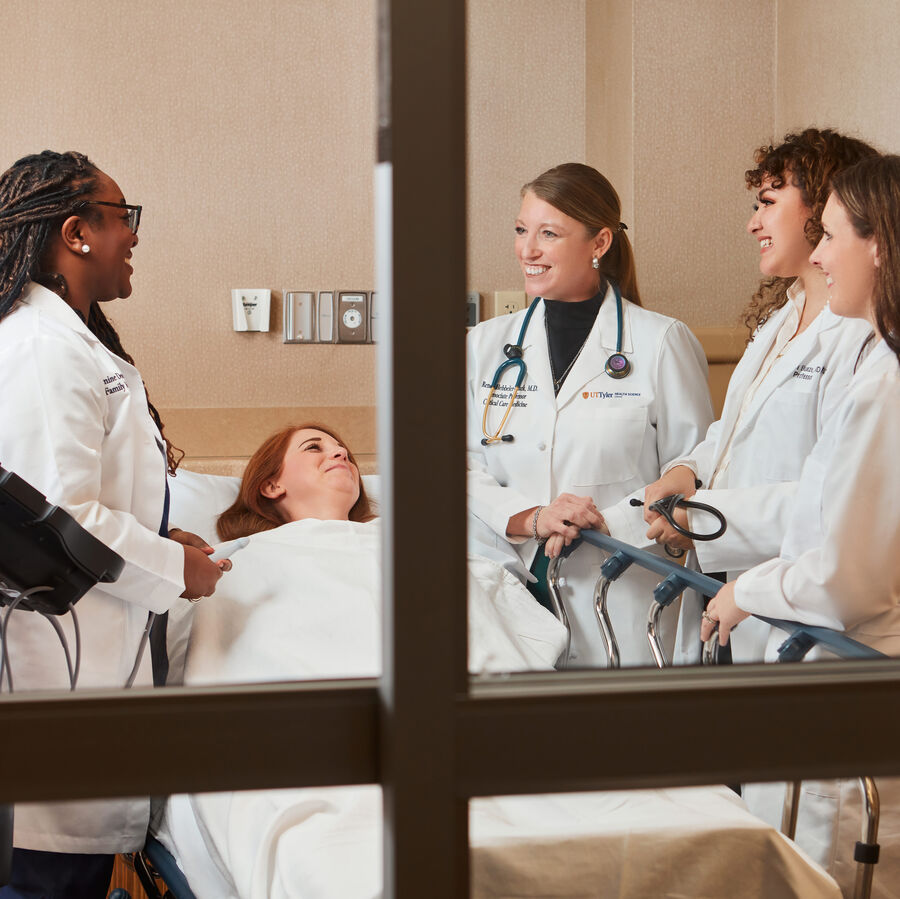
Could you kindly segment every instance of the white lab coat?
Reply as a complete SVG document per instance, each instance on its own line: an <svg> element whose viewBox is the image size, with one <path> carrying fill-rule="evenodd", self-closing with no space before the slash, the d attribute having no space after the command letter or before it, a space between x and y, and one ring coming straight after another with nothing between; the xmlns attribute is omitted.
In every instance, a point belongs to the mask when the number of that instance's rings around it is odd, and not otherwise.
<svg viewBox="0 0 900 899"><path fill-rule="evenodd" d="M695 541L694 555L702 571L710 572L727 571L729 580L756 564L778 555L786 528L803 463L822 432L824 424L845 394L859 349L870 329L865 322L837 317L826 307L802 334L791 340L758 388L744 416L738 421L744 397L764 362L792 306L789 301L760 328L740 360L730 380L721 418L710 426L705 438L692 452L668 465L684 464L692 468L704 485L710 484L730 444L730 463L712 489L699 489L692 499L717 507L725 516L728 525L724 536L710 542ZM698 594L688 590L681 605L676 657L681 663L700 661L699 625L702 601ZM768 626L749 619L731 638L735 661L757 660L768 639ZM718 523L704 513L689 511L690 528L699 532L713 531ZM614 534L638 545L646 542L637 534Z"/></svg>
<svg viewBox="0 0 900 899"><path fill-rule="evenodd" d="M468 335L468 495L470 512L503 538L510 516L539 504L547 504L563 492L591 497L602 511L659 476L661 465L694 447L712 419L705 357L697 340L683 323L623 301L623 352L633 365L631 374L615 381L603 371L608 357L616 351L617 319L614 292L609 288L586 343L556 398L553 391L542 302L536 309L524 340L524 358L529 370L504 432L515 436L514 442L482 446L482 416L495 370L504 359L503 345L516 342L525 312L493 319L474 328ZM564 563L567 585L562 591L573 633L570 660L575 666L605 666L606 659L593 609L593 588L605 555L586 546ZM657 577L634 569L621 577L610 590L609 606L623 665L653 664L646 638L646 618ZM495 432L512 391L497 391L503 403L489 414L488 429ZM525 569L530 567L538 546L530 538L516 547ZM674 613L664 627L668 639L674 636ZM515 379L507 373L504 384Z"/></svg>
<svg viewBox="0 0 900 899"><path fill-rule="evenodd" d="M135 368L106 349L62 298L43 287L32 283L14 309L0 324L0 458L4 467L25 479L127 561L118 582L94 587L75 605L83 641L79 687L122 687L127 682L150 611L164 612L183 589L183 547L159 536L165 496L165 463L159 432L149 415L142 379ZM149 799L16 806L15 845L22 848L75 853L107 853L131 850L143 844L149 813ZM15 612L10 620L9 647L15 691L69 688L63 651L48 623L32 612ZM149 651L134 683L152 685ZM71 616L59 619L74 647Z"/></svg>
<svg viewBox="0 0 900 899"><path fill-rule="evenodd" d="M844 630L848 635L889 655L900 656L900 516L897 511L900 482L897 449L900 444L900 364L883 340L871 350L852 379L843 404L830 416L820 439L804 465L779 557L750 569L736 580L735 596L738 606L750 612ZM847 856L858 836L859 801L855 781L804 783L797 842L846 886L853 883L853 864ZM893 778L878 779L883 814L879 832L883 855L876 869L874 896L900 897L900 780ZM745 797L751 810L774 823L779 818L783 790L766 785L749 785ZM773 660L783 636L773 631L765 657Z"/></svg>

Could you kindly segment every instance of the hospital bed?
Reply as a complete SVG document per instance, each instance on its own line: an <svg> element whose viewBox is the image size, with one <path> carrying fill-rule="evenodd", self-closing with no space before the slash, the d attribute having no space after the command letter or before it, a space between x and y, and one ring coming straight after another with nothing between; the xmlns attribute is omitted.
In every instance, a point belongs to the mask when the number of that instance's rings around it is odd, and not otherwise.
<svg viewBox="0 0 900 899"><path fill-rule="evenodd" d="M723 584L715 579L599 532L583 530L580 541L567 548L548 568L548 587L555 612L566 628L571 642L571 631L560 591L563 581L562 572L565 560L582 543L590 544L608 554L596 583L593 600L598 626L601 632L610 668L619 668L619 651L608 607L610 586L634 564L660 575L661 579L654 591L647 618L647 638L654 658L659 668L669 665L660 634L660 619L664 610L689 588L709 598L714 597ZM830 629L760 616L753 616L788 635L778 649L777 662L801 662L816 645L842 658L863 659L885 658L884 654L843 634ZM875 866L879 858L878 831L880 812L879 794L873 778L863 776L858 779L863 809L861 837L854 848L854 858L858 865L854 899L867 899L871 894ZM793 782L787 786L782 817L782 832L792 840L796 835L801 783ZM718 636L715 632L703 647L703 664L716 664L718 648Z"/></svg>
<svg viewBox="0 0 900 899"><path fill-rule="evenodd" d="M723 786L618 792L482 798L470 802L472 895L478 899L548 895L572 898L595 894L600 883L606 896L653 897L676 894L695 897L734 895L778 897L841 897L836 883L775 829L751 815L734 793ZM144 855L159 871L179 860L167 883L174 899L224 899L234 887L223 879L219 863L263 832L278 830L263 824L271 815L294 824L255 848L256 857L271 860L283 893L271 886L271 896L305 895L304 888L325 890L314 895L350 898L352 890L329 892L322 882L332 868L349 869L365 885L357 895L376 896L380 879L380 789L374 786L288 791L274 793L172 797L167 807L165 824ZM232 502L238 480L184 472L172 484L172 521L212 540L215 515ZM331 809L330 825L323 815L305 817L297 810L313 802ZM334 860L334 840L347 845L346 865ZM366 490L377 495L377 480L367 479ZM225 867L247 867L247 860L231 861ZM170 653L183 654L183 646L170 644ZM284 887L284 878L293 878L294 887Z"/></svg>

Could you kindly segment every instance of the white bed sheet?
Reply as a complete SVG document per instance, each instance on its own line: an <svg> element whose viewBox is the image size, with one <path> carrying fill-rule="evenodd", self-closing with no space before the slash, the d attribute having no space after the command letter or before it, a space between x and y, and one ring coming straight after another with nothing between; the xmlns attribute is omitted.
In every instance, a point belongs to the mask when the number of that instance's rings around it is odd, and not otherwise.
<svg viewBox="0 0 900 899"><path fill-rule="evenodd" d="M771 899L841 899L838 885L777 832L749 814L735 795L724 787L482 798L470 804L472 899L588 899L630 899L752 897ZM373 786L171 797L163 841L178 858L198 899L377 899L381 894L381 789Z"/></svg>

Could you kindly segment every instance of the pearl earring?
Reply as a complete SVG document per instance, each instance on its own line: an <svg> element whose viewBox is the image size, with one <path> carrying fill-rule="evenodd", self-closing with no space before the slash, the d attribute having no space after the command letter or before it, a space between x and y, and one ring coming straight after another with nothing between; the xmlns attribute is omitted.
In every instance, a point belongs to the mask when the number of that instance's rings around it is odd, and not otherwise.
<svg viewBox="0 0 900 899"><path fill-rule="evenodd" d="M83 244L81 248L81 253L86 254L90 252L90 246L86 244Z"/></svg>
<svg viewBox="0 0 900 899"><path fill-rule="evenodd" d="M599 258L595 257L593 257L592 261L592 265L593 269L598 270L599 270L600 266L600 262Z"/></svg>

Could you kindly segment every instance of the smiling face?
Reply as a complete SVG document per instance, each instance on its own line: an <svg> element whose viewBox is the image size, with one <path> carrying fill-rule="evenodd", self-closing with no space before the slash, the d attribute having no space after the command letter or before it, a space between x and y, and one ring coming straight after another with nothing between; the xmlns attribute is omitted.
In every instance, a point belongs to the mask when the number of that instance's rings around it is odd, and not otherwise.
<svg viewBox="0 0 900 899"><path fill-rule="evenodd" d="M785 183L780 187L774 187L771 176L764 179L759 189L753 213L747 225L748 232L758 241L760 252L760 272L767 276L790 278L800 276L809 264L810 245L804 230L812 212L804 202L801 190L790 183L790 172L784 174Z"/></svg>
<svg viewBox="0 0 900 899"><path fill-rule="evenodd" d="M592 267L592 259L601 257L609 246L611 235L610 229L603 229L593 238L584 225L528 191L524 195L515 227L515 251L525 278L526 294L552 300L579 301L591 298L599 288L599 272Z"/></svg>
<svg viewBox="0 0 900 899"><path fill-rule="evenodd" d="M863 238L858 235L843 205L831 194L822 213L823 236L810 258L811 263L819 267L825 275L830 297L830 308L835 314L851 318L874 319L874 307L873 300L878 262L877 246L873 238Z"/></svg>
<svg viewBox="0 0 900 899"><path fill-rule="evenodd" d="M350 461L347 449L331 435L317 429L305 428L294 432L286 448L282 466L277 476L261 485L261 493L268 498L277 501L286 521L311 518L347 520L350 510L360 496L360 478L358 468Z"/></svg>
<svg viewBox="0 0 900 899"><path fill-rule="evenodd" d="M90 252L84 255L83 263L89 267L92 298L101 302L130 296L132 291L131 278L133 271L131 263L133 249L139 240L128 225L128 211L104 205L90 205L88 214L82 213L83 242L90 247ZM97 191L89 197L91 201L116 204L125 204L125 198L117 184L106 174L97 172Z"/></svg>

